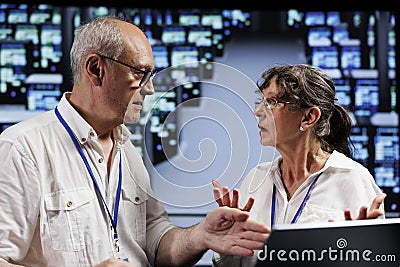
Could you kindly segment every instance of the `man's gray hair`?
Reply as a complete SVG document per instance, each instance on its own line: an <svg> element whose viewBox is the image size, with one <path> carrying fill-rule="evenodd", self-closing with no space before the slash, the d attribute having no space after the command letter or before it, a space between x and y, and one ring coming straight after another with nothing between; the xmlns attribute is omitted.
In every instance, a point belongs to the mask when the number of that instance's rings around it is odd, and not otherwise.
<svg viewBox="0 0 400 267"><path fill-rule="evenodd" d="M82 79L82 68L84 64L84 61L89 54L94 53L108 56L114 58L119 58L124 53L125 47L120 28L116 21L124 21L123 18L112 16L106 16L102 17L98 17L88 23L81 26L75 31L75 35L70 54L72 76L74 85Z"/></svg>

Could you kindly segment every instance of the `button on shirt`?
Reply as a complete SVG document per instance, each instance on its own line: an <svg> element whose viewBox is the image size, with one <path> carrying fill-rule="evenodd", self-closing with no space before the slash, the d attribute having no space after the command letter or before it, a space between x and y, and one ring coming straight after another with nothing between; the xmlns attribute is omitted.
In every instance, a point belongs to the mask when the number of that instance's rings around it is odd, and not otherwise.
<svg viewBox="0 0 400 267"><path fill-rule="evenodd" d="M85 165L70 137L56 116L54 110L50 110L6 129L0 137L0 259L28 266L93 266L107 259L116 257L110 220L101 199L97 195L93 182ZM122 189L118 220L119 245L134 266L143 266L154 265L155 255L160 239L166 232L174 227L169 221L166 212L151 190L149 177L140 155L129 140L130 131L123 125L116 127L113 134L116 141L109 178L103 153L95 132L68 102L67 98L69 93L65 93L58 106L60 113L71 128L78 139L93 171L108 207L112 214L117 190L119 159L116 155L122 151Z"/></svg>
<svg viewBox="0 0 400 267"><path fill-rule="evenodd" d="M271 206L273 187L274 183L276 187L275 224L290 224L303 200L310 185L316 176L322 172L314 186L306 203L296 223L311 223L326 222L330 219L337 221L344 221L344 209L349 208L354 216L358 215L361 206L365 205L370 206L374 198L382 192L375 182L373 177L365 167L341 153L334 151L330 156L323 169L318 172L311 175L296 191L289 201L282 181L279 166L282 157L277 158L272 162L263 163L252 169L243 181L240 187L240 206L243 207L247 201L249 197L254 197L255 201L250 213L251 218L262 222L271 227ZM238 266L253 266L256 260L256 256L252 257L236 257L221 255L214 252L214 266L227 266L231 267ZM383 203L380 208L384 211Z"/></svg>

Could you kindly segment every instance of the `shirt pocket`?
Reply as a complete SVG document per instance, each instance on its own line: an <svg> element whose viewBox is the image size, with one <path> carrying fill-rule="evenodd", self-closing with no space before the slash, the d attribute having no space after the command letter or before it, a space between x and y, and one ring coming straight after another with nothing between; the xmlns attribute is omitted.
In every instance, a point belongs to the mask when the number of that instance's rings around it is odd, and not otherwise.
<svg viewBox="0 0 400 267"><path fill-rule="evenodd" d="M96 195L88 188L79 188L71 190L55 192L44 199L47 216L47 220L52 243L54 250L65 251L77 251L81 250L85 247L85 243L93 243L97 241L98 234L92 229L96 229L90 225L95 224L96 213L95 215L97 200Z"/></svg>
<svg viewBox="0 0 400 267"><path fill-rule="evenodd" d="M327 222L330 220L340 221L344 220L344 211L337 210L323 207L314 204L308 203L307 202L298 220L298 223L310 223Z"/></svg>
<svg viewBox="0 0 400 267"><path fill-rule="evenodd" d="M141 246L145 246L146 230L146 207L148 196L144 191L135 185L130 185L122 187L122 197L124 208L124 217L126 220L126 229L129 235L137 241Z"/></svg>

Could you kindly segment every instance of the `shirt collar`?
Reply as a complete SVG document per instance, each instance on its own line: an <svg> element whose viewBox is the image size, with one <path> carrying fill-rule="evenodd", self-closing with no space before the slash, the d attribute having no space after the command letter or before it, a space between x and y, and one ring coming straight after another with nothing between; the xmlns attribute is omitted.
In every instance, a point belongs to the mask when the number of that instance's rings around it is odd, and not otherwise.
<svg viewBox="0 0 400 267"><path fill-rule="evenodd" d="M71 93L69 92L65 92L62 97L58 105L58 109L60 113L69 126L72 130L78 139L78 141L82 144L86 143L89 139L97 138L97 134L90 124L86 122L78 112L74 108L69 102L68 99ZM118 126L113 130L114 137L116 141L122 144L129 140L131 133L125 125L122 124Z"/></svg>
<svg viewBox="0 0 400 267"><path fill-rule="evenodd" d="M325 165L318 173L326 170L332 167L332 168L351 169L353 168L351 161L348 161L346 156L338 151L334 150L330 156L325 164ZM281 156L280 156L275 159L274 160L271 166L270 171L278 173L280 173L279 164L282 158Z"/></svg>
<svg viewBox="0 0 400 267"><path fill-rule="evenodd" d="M347 157L343 154L335 150L334 150L328 159L323 169L326 169L330 167L336 168L347 169L351 169L353 168L353 164L351 160L350 162Z"/></svg>

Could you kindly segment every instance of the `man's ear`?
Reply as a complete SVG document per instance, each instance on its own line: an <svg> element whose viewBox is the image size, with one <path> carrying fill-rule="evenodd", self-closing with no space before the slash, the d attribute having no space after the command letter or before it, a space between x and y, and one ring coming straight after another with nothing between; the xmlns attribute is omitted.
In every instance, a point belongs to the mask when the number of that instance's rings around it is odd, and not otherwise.
<svg viewBox="0 0 400 267"><path fill-rule="evenodd" d="M102 83L102 79L103 67L101 57L95 54L90 54L87 58L85 62L85 70L84 70L88 78L94 86L100 86Z"/></svg>
<svg viewBox="0 0 400 267"><path fill-rule="evenodd" d="M304 110L304 114L302 120L301 125L305 130L311 127L316 124L316 123L319 119L321 115L321 111L320 111L319 107L311 107Z"/></svg>

